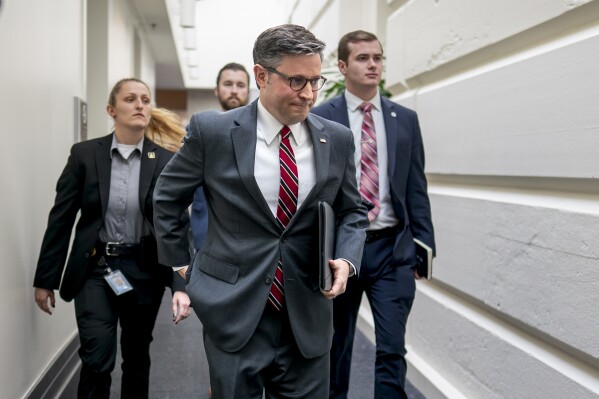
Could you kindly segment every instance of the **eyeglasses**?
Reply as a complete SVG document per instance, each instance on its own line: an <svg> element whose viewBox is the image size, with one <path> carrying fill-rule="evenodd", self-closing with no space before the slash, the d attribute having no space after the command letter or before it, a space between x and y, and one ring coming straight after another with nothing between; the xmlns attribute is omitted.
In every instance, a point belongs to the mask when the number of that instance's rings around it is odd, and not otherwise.
<svg viewBox="0 0 599 399"><path fill-rule="evenodd" d="M289 76L276 70L276 69L270 67L266 67L267 70L281 76L289 81L289 85L292 90L296 91L300 91L304 89L308 82L310 82L311 88L314 91L320 90L323 86L327 79L322 76L315 78L309 79L299 76Z"/></svg>

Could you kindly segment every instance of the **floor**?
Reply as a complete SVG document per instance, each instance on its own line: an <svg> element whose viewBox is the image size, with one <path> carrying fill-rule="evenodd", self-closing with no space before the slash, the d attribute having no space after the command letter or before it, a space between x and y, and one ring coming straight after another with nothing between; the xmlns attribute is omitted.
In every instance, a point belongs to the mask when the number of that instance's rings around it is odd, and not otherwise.
<svg viewBox="0 0 599 399"><path fill-rule="evenodd" d="M195 315L177 325L172 324L170 306L170 291L166 291L154 331L154 341L151 348L152 367L150 381L150 399L208 399L208 388L209 384L208 369L203 348L201 325L198 319ZM373 397L373 380L375 349L373 343L362 333L358 331L355 338L350 387L349 399L368 399ZM113 374L113 381L111 393L111 398L119 399L120 381L120 356L117 360L117 366ZM426 399L423 395L407 381L407 391L409 399Z"/></svg>

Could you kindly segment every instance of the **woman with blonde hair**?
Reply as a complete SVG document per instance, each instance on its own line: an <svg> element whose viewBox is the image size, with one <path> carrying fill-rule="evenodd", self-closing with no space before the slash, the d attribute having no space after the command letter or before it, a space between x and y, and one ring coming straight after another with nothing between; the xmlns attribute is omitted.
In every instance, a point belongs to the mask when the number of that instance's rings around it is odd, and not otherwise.
<svg viewBox="0 0 599 399"><path fill-rule="evenodd" d="M183 128L181 119L177 114L167 109L161 108L154 108L152 110L150 123L145 133L145 137L166 149L173 152L176 152L182 144L182 141L186 134L186 132Z"/></svg>
<svg viewBox="0 0 599 399"><path fill-rule="evenodd" d="M146 83L133 77L117 82L110 94L106 112L114 119L114 131L106 136L73 145L66 165L58 181L55 203L49 214L48 224L43 240L34 281L36 303L44 312L51 314L55 304L54 290L58 289L64 301L74 301L81 348L79 352L82 363L77 398L109 398L112 372L115 366L117 345L117 322L121 327L122 375L121 398L148 398L150 361L149 350L152 334L165 286L170 286L173 292L173 313L175 324L189 315L189 299L185 291L183 278L169 268L158 263L153 218L153 191L158 176L180 144L185 132L170 111L152 109L150 91ZM78 214L74 240L69 253L70 236Z"/></svg>

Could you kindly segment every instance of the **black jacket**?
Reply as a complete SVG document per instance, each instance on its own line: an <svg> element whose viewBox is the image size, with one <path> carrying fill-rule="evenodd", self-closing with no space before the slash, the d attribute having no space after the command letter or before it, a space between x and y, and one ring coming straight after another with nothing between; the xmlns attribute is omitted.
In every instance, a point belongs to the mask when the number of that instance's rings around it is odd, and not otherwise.
<svg viewBox="0 0 599 399"><path fill-rule="evenodd" d="M49 214L48 225L43 239L34 280L34 287L50 289L60 289L60 296L67 301L72 300L78 293L83 285L88 267L94 267L94 262L90 262L99 233L103 224L109 197L111 166L110 152L112 143L113 133L104 137L83 142L73 145L66 165L57 183L55 203ZM155 256L155 246L152 197L155 184L160 173L174 154L164 149L146 138L144 142L141 157L139 192L140 206L146 226L151 233L149 240L145 240L143 269L140 273L142 278L155 278L175 290L184 291L184 280L169 267L159 265ZM79 210L81 214L76 226L74 241L67 261L68 248L72 229ZM189 218L186 213L182 218Z"/></svg>

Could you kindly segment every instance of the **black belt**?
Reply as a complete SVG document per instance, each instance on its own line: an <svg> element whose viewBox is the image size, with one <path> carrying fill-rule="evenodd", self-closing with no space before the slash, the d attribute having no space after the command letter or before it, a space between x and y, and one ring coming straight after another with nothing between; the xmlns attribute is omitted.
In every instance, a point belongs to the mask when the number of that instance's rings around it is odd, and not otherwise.
<svg viewBox="0 0 599 399"><path fill-rule="evenodd" d="M97 254L101 255L112 256L127 256L136 255L140 253L142 247L141 244L129 244L110 242L105 243L98 241L95 248Z"/></svg>
<svg viewBox="0 0 599 399"><path fill-rule="evenodd" d="M366 242L371 242L380 238L387 237L395 236L398 230L398 226L392 226L394 227L385 228L377 230L367 230L366 233Z"/></svg>

